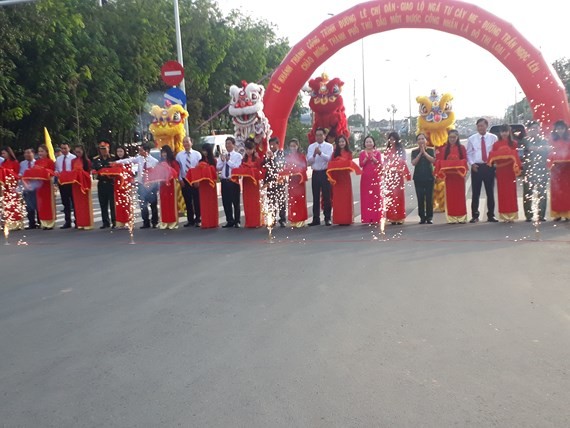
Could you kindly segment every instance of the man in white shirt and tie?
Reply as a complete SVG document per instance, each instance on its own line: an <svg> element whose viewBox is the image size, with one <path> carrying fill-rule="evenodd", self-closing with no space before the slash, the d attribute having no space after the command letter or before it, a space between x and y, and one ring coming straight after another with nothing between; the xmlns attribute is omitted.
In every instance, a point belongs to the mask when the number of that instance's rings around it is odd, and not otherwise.
<svg viewBox="0 0 570 428"><path fill-rule="evenodd" d="M494 195L494 190L495 172L494 168L487 165L488 156L497 140L495 135L487 132L488 126L488 121L483 118L479 118L476 123L478 132L468 138L467 147L467 160L471 170L472 198L472 202L471 206L472 216L470 223L477 223L479 220L479 200L482 186L484 183L487 199L487 222L498 222L494 215L495 204Z"/></svg>
<svg viewBox="0 0 570 428"><path fill-rule="evenodd" d="M235 150L236 140L232 137L228 137L225 142L227 153L222 153L217 162L216 169L221 172L221 187L222 201L226 218L226 225L222 226L223 228L240 227L240 184L231 181L232 170L240 166L242 161L242 155Z"/></svg>
<svg viewBox="0 0 570 428"><path fill-rule="evenodd" d="M23 189L22 196L25 202L28 221L28 226L24 228L27 230L39 228L39 223L40 223L37 211L36 189L31 187L29 188L23 184ZM35 164L35 152L33 148L27 148L24 152L24 160L20 164L19 174L21 178L26 170L32 168Z"/></svg>
<svg viewBox="0 0 570 428"><path fill-rule="evenodd" d="M66 229L71 228L72 193L72 184L67 184L63 185L59 184L59 190L62 203L64 210L64 214L65 220L63 225L59 229ZM70 147L68 143L60 143L61 155L55 159L55 169L57 173L72 171L72 160L76 158L75 154L70 153Z"/></svg>
<svg viewBox="0 0 570 428"><path fill-rule="evenodd" d="M139 154L135 157L131 157L115 161L114 163L123 164L129 164L136 163L138 166L136 179L137 185L137 189L143 222L141 229L146 229L150 228L152 222L152 228L156 228L158 224L157 194L158 188L157 183L147 183L146 178L149 170L158 165L158 160L150 155L150 146L146 143L137 146ZM148 207L149 203L151 208L152 218L149 220L149 211Z"/></svg>
<svg viewBox="0 0 570 428"><path fill-rule="evenodd" d="M188 170L197 166L201 159L201 154L197 151L192 149L192 139L187 135L183 140L184 151L180 152L176 155L176 159L180 167L180 174L179 179L180 181L182 194L184 199L187 211L187 222L183 227L188 227L193 226L200 227L201 219L200 208L199 189L191 185L185 180Z"/></svg>
<svg viewBox="0 0 570 428"><path fill-rule="evenodd" d="M331 198L330 185L326 173L328 167L328 163L331 159L333 154L333 145L325 141L326 132L324 128L317 128L315 132L315 137L316 141L309 146L307 154L307 164L312 167L313 172L312 177L313 213L313 219L309 226L320 225L320 210L321 194L322 194L325 225L330 227L331 223Z"/></svg>

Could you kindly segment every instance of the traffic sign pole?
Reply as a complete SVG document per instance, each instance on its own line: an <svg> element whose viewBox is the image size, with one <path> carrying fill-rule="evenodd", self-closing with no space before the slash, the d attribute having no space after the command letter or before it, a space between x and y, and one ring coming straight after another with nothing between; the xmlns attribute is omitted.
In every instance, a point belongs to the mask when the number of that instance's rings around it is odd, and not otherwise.
<svg viewBox="0 0 570 428"><path fill-rule="evenodd" d="M175 24L176 36L177 52L178 62L184 67L182 48L181 36L178 0L174 0L174 8ZM179 87L186 95L185 85L185 81L184 77L180 83ZM186 135L189 135L188 121L186 121L184 126L185 126ZM182 106L186 109L186 105Z"/></svg>

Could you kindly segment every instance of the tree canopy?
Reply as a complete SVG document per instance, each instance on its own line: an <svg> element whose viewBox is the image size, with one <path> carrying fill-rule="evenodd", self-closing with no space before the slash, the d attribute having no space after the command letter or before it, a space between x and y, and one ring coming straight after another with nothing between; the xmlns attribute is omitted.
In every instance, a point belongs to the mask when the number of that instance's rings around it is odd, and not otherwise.
<svg viewBox="0 0 570 428"><path fill-rule="evenodd" d="M138 116L144 111L147 95L154 91L165 91L168 87L160 80L160 67L165 61L176 58L173 4L171 0L119 0L100 7L97 1L73 0L42 0L38 2L0 8L0 142L18 147L37 144L41 139L43 127L47 127L55 143L82 143L92 147L98 139L104 138L116 143L130 143ZM228 102L228 86L245 81L259 81L278 65L289 49L288 40L277 38L274 27L270 23L247 16L235 10L224 16L213 0L180 0L180 16L190 128L194 130L213 113L223 108ZM231 128L228 118L223 115L202 132L206 133L215 128Z"/></svg>

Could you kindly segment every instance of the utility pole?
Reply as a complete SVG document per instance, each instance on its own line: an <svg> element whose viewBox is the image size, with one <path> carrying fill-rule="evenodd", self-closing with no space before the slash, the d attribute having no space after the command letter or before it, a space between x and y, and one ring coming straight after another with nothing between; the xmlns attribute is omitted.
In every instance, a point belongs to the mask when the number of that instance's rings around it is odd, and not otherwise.
<svg viewBox="0 0 570 428"><path fill-rule="evenodd" d="M353 114L356 114L357 112L357 107L356 90L356 79L354 79L353 90Z"/></svg>
<svg viewBox="0 0 570 428"><path fill-rule="evenodd" d="M184 67L183 57L181 37L180 21L179 14L179 5L178 0L174 0L174 11L175 25L176 35L177 55L177 59L181 66ZM185 78L183 78L179 86L179 87L186 96L185 82ZM189 135L189 130L188 121L185 121L185 127L186 135ZM184 108L188 107L185 104Z"/></svg>
<svg viewBox="0 0 570 428"><path fill-rule="evenodd" d="M364 129L364 133L363 138L364 138L368 135L367 126L366 104L365 87L365 72L364 51L364 39L361 39L362 59L362 79L363 101L363 109Z"/></svg>

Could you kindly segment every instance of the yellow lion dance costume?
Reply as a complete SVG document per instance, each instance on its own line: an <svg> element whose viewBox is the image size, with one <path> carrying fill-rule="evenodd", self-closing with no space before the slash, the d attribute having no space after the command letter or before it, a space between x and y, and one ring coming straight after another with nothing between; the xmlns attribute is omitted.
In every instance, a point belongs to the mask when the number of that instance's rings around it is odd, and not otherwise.
<svg viewBox="0 0 570 428"><path fill-rule="evenodd" d="M153 135L156 145L159 149L166 145L171 147L175 155L179 152L184 150L182 142L186 134L184 125L189 113L181 106L177 104L163 107L155 105L151 108L150 114L153 116L153 121L148 128Z"/></svg>
<svg viewBox="0 0 570 428"><path fill-rule="evenodd" d="M448 130L455 129L455 114L453 111L451 102L453 98L452 94L446 93L440 97L436 90L432 90L430 96L419 96L415 99L419 104L419 113L417 129L417 134L424 133L428 140L428 145L432 146L436 148L443 146L447 141ZM436 179L434 187L434 192L433 199L435 212L445 212L445 185L444 181L440 179Z"/></svg>
<svg viewBox="0 0 570 428"><path fill-rule="evenodd" d="M181 105L176 104L172 105L168 105L163 108L156 105L152 107L150 113L153 117L153 121L148 128L153 135L156 147L160 149L166 145L170 146L175 155L179 152L184 150L183 144L183 140L186 135L185 126L185 122L189 114ZM176 193L179 213L185 213L186 207L179 183L177 181L176 188Z"/></svg>

